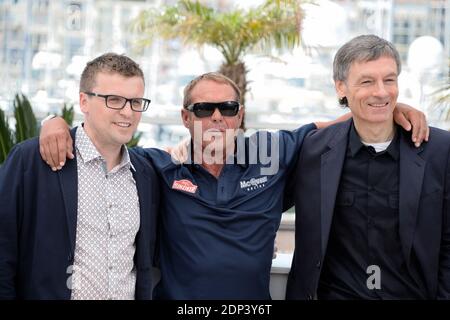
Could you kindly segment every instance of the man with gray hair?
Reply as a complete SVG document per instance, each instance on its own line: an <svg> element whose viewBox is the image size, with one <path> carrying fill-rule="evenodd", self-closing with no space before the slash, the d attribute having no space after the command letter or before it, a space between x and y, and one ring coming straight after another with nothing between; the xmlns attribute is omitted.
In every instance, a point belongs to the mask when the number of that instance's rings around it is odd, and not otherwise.
<svg viewBox="0 0 450 320"><path fill-rule="evenodd" d="M407 299L450 299L450 133L430 126L430 140L417 148L411 143L410 134L394 123L393 114L398 94L398 78L401 68L398 52L391 43L374 35L363 35L353 39L339 49L334 60L334 81L340 103L350 108L354 118L324 129L311 131L305 139L298 161L294 195L296 211L296 248L287 287L287 299Z"/></svg>

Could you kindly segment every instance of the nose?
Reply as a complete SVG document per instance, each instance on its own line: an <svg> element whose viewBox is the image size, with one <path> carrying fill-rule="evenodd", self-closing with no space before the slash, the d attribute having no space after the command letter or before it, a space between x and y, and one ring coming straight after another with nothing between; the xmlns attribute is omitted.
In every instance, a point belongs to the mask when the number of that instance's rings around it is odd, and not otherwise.
<svg viewBox="0 0 450 320"><path fill-rule="evenodd" d="M120 114L121 114L127 117L131 117L132 116L134 112L131 107L131 101L127 101L125 105L121 110L120 108Z"/></svg>
<svg viewBox="0 0 450 320"><path fill-rule="evenodd" d="M378 81L375 90L373 94L378 97L386 97L388 94L388 90L387 92L386 87L383 81Z"/></svg>
<svg viewBox="0 0 450 320"><path fill-rule="evenodd" d="M217 107L216 109L215 107L213 114L211 116L211 120L214 121L221 121L222 119L222 115Z"/></svg>

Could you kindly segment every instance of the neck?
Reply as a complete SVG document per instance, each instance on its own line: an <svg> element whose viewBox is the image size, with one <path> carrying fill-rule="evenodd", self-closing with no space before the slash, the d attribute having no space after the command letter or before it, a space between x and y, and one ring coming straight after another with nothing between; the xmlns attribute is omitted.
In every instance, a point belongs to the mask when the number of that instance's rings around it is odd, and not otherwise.
<svg viewBox="0 0 450 320"><path fill-rule="evenodd" d="M107 166L107 172L111 171L113 168L120 164L121 156L121 147L120 147L116 150L111 150L107 149L101 150L96 146L99 152L104 158L106 162Z"/></svg>
<svg viewBox="0 0 450 320"><path fill-rule="evenodd" d="M217 178L219 177L222 170L230 153L234 153L234 144L229 146L223 150L223 145L219 144L215 147L219 148L214 150L214 148L210 149L209 148L195 147L199 145L194 145L194 163L200 163L202 167L206 169L210 174ZM216 153L215 150L219 150L221 151Z"/></svg>
<svg viewBox="0 0 450 320"><path fill-rule="evenodd" d="M202 167L206 169L210 174L217 178L219 177L224 165L222 164L212 164L202 163Z"/></svg>
<svg viewBox="0 0 450 320"><path fill-rule="evenodd" d="M380 124L379 123L375 124L360 123L355 118L354 121L355 128L361 140L368 143L379 143L386 142L390 140L394 137L395 127L393 121Z"/></svg>
<svg viewBox="0 0 450 320"><path fill-rule="evenodd" d="M107 165L107 172L111 171L112 169L120 163L121 157L121 150L122 146L110 145L101 143L94 133L90 130L89 126L85 125L84 129L87 135L90 139L98 151L102 156L105 160Z"/></svg>

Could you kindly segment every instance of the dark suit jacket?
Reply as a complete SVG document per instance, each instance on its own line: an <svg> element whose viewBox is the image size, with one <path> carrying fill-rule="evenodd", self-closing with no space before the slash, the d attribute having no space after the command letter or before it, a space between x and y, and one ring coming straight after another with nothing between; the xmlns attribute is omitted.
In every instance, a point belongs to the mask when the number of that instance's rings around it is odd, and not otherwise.
<svg viewBox="0 0 450 320"><path fill-rule="evenodd" d="M67 161L63 169L53 173L50 168L40 157L38 141L35 137L16 146L0 169L0 299L70 299L71 293L67 285L74 257L77 217L77 187L78 183L76 159ZM134 260L136 269L136 299L152 299L152 283L151 270L155 245L156 228L159 197L158 180L154 170L145 159L130 151L130 158L136 170L133 174L138 192L140 207L140 228L136 238L136 251ZM70 133L75 143L75 129Z"/></svg>
<svg viewBox="0 0 450 320"><path fill-rule="evenodd" d="M408 268L412 261L420 266L427 290L426 294L429 299L442 298L450 299L450 211L449 207L450 187L450 133L436 128L430 128L430 138L428 143L423 143L421 147L415 148L410 139L410 134L404 131L400 140L399 207L399 232L403 254ZM286 299L312 299L316 294L323 261L325 257L339 183L347 148L348 135L352 120L343 122L324 129L312 131L305 139L296 170L295 195L296 221L295 252L291 270L288 278Z"/></svg>

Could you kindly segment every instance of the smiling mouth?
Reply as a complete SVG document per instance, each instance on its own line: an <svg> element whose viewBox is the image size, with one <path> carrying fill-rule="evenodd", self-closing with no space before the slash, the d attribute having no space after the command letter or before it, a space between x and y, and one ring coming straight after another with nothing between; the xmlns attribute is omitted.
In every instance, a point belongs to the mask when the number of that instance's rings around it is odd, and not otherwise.
<svg viewBox="0 0 450 320"><path fill-rule="evenodd" d="M224 132L227 130L223 128L210 128L205 131L207 132Z"/></svg>
<svg viewBox="0 0 450 320"><path fill-rule="evenodd" d="M120 127L125 128L131 127L131 123L125 122L114 122L114 124Z"/></svg>
<svg viewBox="0 0 450 320"><path fill-rule="evenodd" d="M378 104L372 103L373 104L369 103L368 105L375 108L380 108L385 107L389 105L389 102L384 102L386 103L376 103Z"/></svg>

